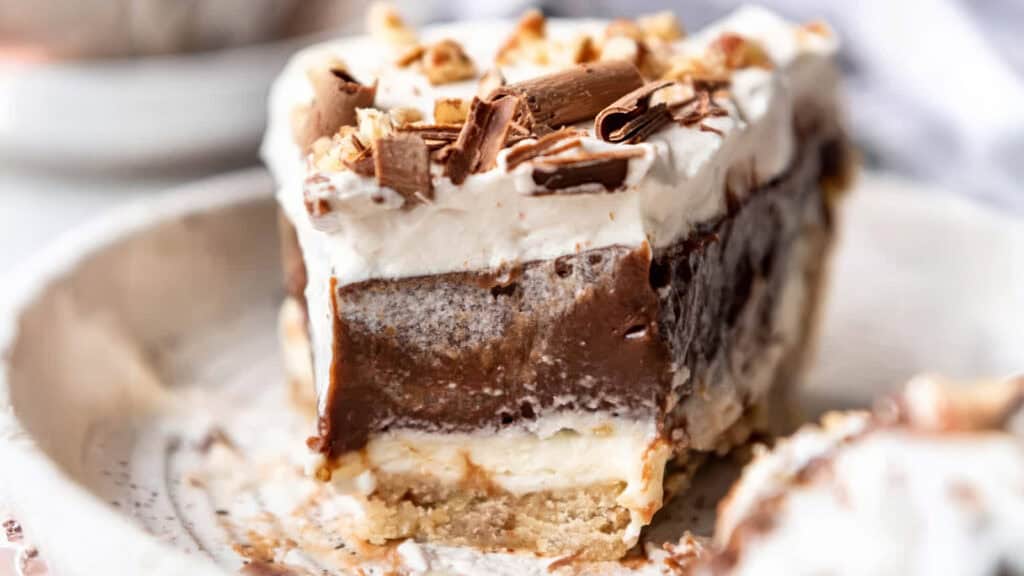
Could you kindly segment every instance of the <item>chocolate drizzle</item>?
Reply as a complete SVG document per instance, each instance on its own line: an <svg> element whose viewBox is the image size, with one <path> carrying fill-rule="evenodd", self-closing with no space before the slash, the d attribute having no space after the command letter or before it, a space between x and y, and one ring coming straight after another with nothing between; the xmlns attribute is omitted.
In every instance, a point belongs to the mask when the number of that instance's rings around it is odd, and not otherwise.
<svg viewBox="0 0 1024 576"><path fill-rule="evenodd" d="M391 188L403 196L408 203L422 202L433 198L433 193L429 159L429 151L423 139L419 135L401 133L376 140L375 167L376 177L379 185Z"/></svg>
<svg viewBox="0 0 1024 576"><path fill-rule="evenodd" d="M505 95L486 101L475 98L471 105L468 117L455 143L446 157L447 173L453 183L460 186L469 174L489 170L495 166L498 153L505 146L512 131L515 117L523 108L522 99L514 95Z"/></svg>
<svg viewBox="0 0 1024 576"><path fill-rule="evenodd" d="M296 137L298 143L306 152L318 138L332 136L343 126L355 125L357 121L356 109L373 107L377 85L363 85L341 67L316 68L309 74L314 93L314 100L306 115L305 121Z"/></svg>
<svg viewBox="0 0 1024 576"><path fill-rule="evenodd" d="M580 65L573 68L502 87L491 93L490 100L495 100L505 96L521 96L527 105L526 118L528 127L537 134L544 134L561 127L592 118L607 106L622 96L642 86L643 82L638 69L631 63L623 61L614 61Z"/></svg>
<svg viewBox="0 0 1024 576"><path fill-rule="evenodd" d="M662 81L649 83L627 94L600 112L595 121L595 132L599 138L607 142L632 144L640 142L673 120L672 114L664 101L651 107L650 102L655 92L672 85L673 81Z"/></svg>

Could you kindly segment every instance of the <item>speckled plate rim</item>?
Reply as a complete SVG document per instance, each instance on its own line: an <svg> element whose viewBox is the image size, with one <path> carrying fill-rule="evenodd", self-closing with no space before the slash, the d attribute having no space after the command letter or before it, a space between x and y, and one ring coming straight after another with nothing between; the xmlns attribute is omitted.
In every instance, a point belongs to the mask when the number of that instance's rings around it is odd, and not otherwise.
<svg viewBox="0 0 1024 576"><path fill-rule="evenodd" d="M184 554L144 533L126 517L112 509L66 475L36 444L19 422L10 403L9 384L9 355L17 334L20 315L50 284L70 273L84 260L151 227L192 214L203 213L264 198L273 187L264 169L249 169L186 185L155 196L131 202L63 235L4 280L4 288L0 295L0 473L0 498L7 498L11 509L17 515L36 545L46 552L48 561L57 567L74 564L76 573L135 576L141 574L156 576L189 574L198 575L224 575L212 561Z"/></svg>
<svg viewBox="0 0 1024 576"><path fill-rule="evenodd" d="M225 573L211 561L182 553L150 536L132 522L68 477L40 448L18 420L11 405L9 391L9 353L17 335L20 314L53 283L67 275L88 258L153 226L185 217L268 198L267 191L273 188L264 169L250 169L183 186L157 196L135 201L60 237L5 280L0 289L0 498L10 498L9 506L25 525L26 531L60 573L61 566L72 566L74 574L139 575L167 576L184 574L221 576ZM958 221L969 220L988 222L1005 230L1022 227L1019 221L954 195L936 192L925 202L913 201L913 209ZM911 204L906 195L895 194L882 201L896 211ZM893 179L883 176L888 188L916 188L910 183L893 186ZM865 180L874 181L880 177L872 175Z"/></svg>

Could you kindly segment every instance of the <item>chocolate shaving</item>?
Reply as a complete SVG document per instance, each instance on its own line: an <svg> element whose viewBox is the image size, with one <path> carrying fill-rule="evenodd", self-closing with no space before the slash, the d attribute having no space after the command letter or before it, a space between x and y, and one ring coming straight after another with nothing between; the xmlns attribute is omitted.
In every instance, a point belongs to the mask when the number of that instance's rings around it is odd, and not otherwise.
<svg viewBox="0 0 1024 576"><path fill-rule="evenodd" d="M600 112L595 121L595 132L602 140L615 143L625 142L632 144L642 141L665 125L672 121L673 117L667 104L662 102L651 107L650 102L655 92L672 85L673 81L662 81L649 83L627 94Z"/></svg>
<svg viewBox="0 0 1024 576"><path fill-rule="evenodd" d="M527 124L535 133L544 134L561 127L592 118L602 110L624 95L642 86L643 81L635 65L624 60L580 65L573 68L499 88L492 92L489 99L494 100L508 95L521 96L527 104Z"/></svg>
<svg viewBox="0 0 1024 576"><path fill-rule="evenodd" d="M583 143L582 139L576 138L552 148L545 153L544 156L555 156L569 150L582 147Z"/></svg>
<svg viewBox="0 0 1024 576"><path fill-rule="evenodd" d="M371 149L366 151L353 159L344 161L344 165L353 172L361 176L368 177L373 177L376 173L376 169L374 156Z"/></svg>
<svg viewBox="0 0 1024 576"><path fill-rule="evenodd" d="M426 144L420 136L413 134L404 134L400 133L377 140L374 164L376 179L380 186L391 188L403 196L408 203L422 202L433 198L433 193L429 159L429 152Z"/></svg>
<svg viewBox="0 0 1024 576"><path fill-rule="evenodd" d="M523 163L534 159L544 154L550 149L557 144L568 138L584 135L586 133L576 129L566 128L543 136L532 143L522 145L511 150L506 157L507 170L512 170Z"/></svg>
<svg viewBox="0 0 1024 576"><path fill-rule="evenodd" d="M298 143L304 151L308 151L314 142L320 138L332 136L343 126L357 125L356 109L373 107L377 87L376 83L369 86L359 83L346 70L339 68L322 68L312 72L310 76L314 92L314 100L306 116L304 124L298 136Z"/></svg>
<svg viewBox="0 0 1024 576"><path fill-rule="evenodd" d="M629 160L644 153L640 150L624 150L611 152L595 153L565 158L551 158L535 166L532 176L534 183L539 186L531 195L540 196L558 193L565 194L592 193L595 187L600 186L607 192L613 192L622 188L628 174Z"/></svg>
<svg viewBox="0 0 1024 576"><path fill-rule="evenodd" d="M446 167L448 175L454 184L458 185L463 183L469 174L489 170L495 166L498 153L505 147L510 134L515 116L523 110L521 97L513 96L501 96L487 102L474 97L469 114L457 140L447 155Z"/></svg>
<svg viewBox="0 0 1024 576"><path fill-rule="evenodd" d="M676 109L682 108L687 112L673 116L674 120L683 126L690 127L695 125L703 132L710 132L724 138L724 134L721 130L703 123L706 119L711 118L728 116L728 111L721 107L713 98L713 94L724 87L722 83L712 82L700 82L694 81L694 87L697 93L691 98L672 107Z"/></svg>
<svg viewBox="0 0 1024 576"><path fill-rule="evenodd" d="M428 125L424 124L418 125L414 124L410 124L397 128L397 132L410 133L414 133L428 141L434 141L446 143L455 142L462 130L462 126L458 125Z"/></svg>

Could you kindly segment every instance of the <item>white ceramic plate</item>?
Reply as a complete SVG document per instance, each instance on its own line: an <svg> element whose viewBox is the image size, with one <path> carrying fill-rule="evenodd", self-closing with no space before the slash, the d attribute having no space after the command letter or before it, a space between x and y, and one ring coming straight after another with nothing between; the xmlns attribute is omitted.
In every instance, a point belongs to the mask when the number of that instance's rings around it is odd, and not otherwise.
<svg viewBox="0 0 1024 576"><path fill-rule="evenodd" d="M275 314L281 297L271 183L263 171L252 171L203 182L119 211L67 237L6 283L7 296L0 303L0 488L58 576L220 574L236 572L244 558L267 554L313 573L341 573L353 555L320 519L338 512L300 472L301 441L311 423L286 401L275 341ZM943 193L922 190L896 180L869 175L846 203L819 360L806 393L809 412L863 403L917 371L934 369L956 376L1003 375L1024 369L1024 234L1019 223ZM381 566L428 561L469 573L544 572L546 563L535 559L417 547L377 558ZM715 495L725 484L713 469L694 494L661 515L651 540L673 540L694 517L706 532Z"/></svg>

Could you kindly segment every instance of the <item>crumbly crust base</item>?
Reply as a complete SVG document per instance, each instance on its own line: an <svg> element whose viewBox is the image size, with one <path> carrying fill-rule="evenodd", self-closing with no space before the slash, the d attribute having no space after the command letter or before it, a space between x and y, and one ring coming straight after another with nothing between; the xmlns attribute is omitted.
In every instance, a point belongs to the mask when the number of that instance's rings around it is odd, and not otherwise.
<svg viewBox="0 0 1024 576"><path fill-rule="evenodd" d="M376 544L407 538L458 546L467 546L489 551L530 550L544 556L577 555L581 558L594 560L619 558L629 550L622 536L630 522L629 510L615 503L624 483L612 483L576 488L516 494L494 489L485 482L446 486L424 476L394 475L379 477L376 491L365 502L366 515L343 528L355 537Z"/></svg>

